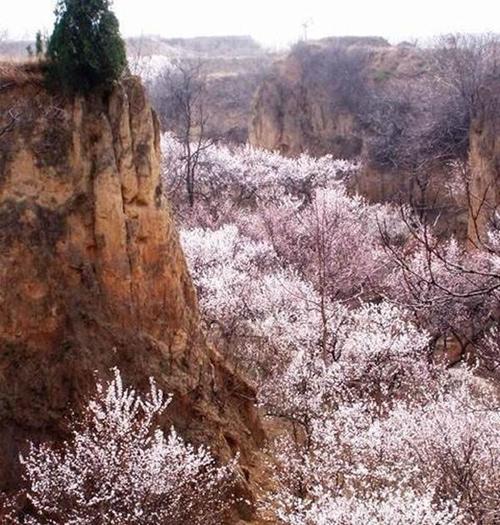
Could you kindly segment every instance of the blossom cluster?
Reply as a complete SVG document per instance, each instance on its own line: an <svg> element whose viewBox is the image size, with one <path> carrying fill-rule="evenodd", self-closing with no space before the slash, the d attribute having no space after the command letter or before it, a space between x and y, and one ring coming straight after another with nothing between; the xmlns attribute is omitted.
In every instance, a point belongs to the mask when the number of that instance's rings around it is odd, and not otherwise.
<svg viewBox="0 0 500 525"><path fill-rule="evenodd" d="M13 509L10 513L9 522L33 525L51 524L86 525L90 523L146 525L156 525L161 523L182 524L218 524L229 501L229 489L234 477L233 465L218 467L210 452L204 447L196 448L184 441L173 429L166 435L156 421L165 410L171 399L160 390L152 379L149 392L143 395L130 388L125 387L119 370L115 369L113 379L107 384L98 383L96 395L88 402L81 419L72 420L70 438L60 446L44 443L40 445L31 444L28 451L21 459L28 488L26 494L31 511L21 519Z"/></svg>
<svg viewBox="0 0 500 525"><path fill-rule="evenodd" d="M498 334L487 327L498 304L498 252L468 252L453 239L443 243L407 209L369 203L349 190L349 176L358 166L326 157L316 160L306 155L293 159L247 147L215 146L204 151L199 173L199 198L191 210L176 192L172 193L181 226L181 238L198 292L201 310L209 334L228 356L257 386L262 412L268 416L272 428L282 428L273 444L276 489L265 498L264 506L281 522L292 525L355 524L436 524L495 523L498 518L498 479L500 416L491 382L470 359L449 370L446 359L438 359L438 347L452 337L488 357L491 371L498 367ZM182 174L182 158L175 154L175 140L167 135L164 176L170 189Z"/></svg>

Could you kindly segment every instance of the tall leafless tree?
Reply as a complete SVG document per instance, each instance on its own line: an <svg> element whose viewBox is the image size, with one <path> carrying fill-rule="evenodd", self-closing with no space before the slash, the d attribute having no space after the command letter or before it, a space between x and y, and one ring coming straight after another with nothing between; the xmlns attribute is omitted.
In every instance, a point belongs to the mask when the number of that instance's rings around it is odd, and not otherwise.
<svg viewBox="0 0 500 525"><path fill-rule="evenodd" d="M469 215L468 242L476 248L488 248L487 233L494 226L495 219L498 214L500 174L498 166L500 161L497 144L500 133L500 39L498 35L487 34L481 35L465 35L460 34L441 37L438 41L433 56L433 70L436 80L459 100L467 119L469 176L466 180L466 193Z"/></svg>
<svg viewBox="0 0 500 525"><path fill-rule="evenodd" d="M497 35L489 34L474 35L466 34L450 34L439 37L436 41L432 55L432 73L437 81L460 96L466 109L470 112L472 117L477 110L485 94L484 91L490 89L491 80L500 74L500 40Z"/></svg>
<svg viewBox="0 0 500 525"><path fill-rule="evenodd" d="M172 130L183 144L185 165L184 176L184 182L190 207L194 205L196 193L195 189L196 173L199 161L200 153L212 145L215 139L207 134L207 123L209 119L209 113L207 109L207 80L203 63L199 61L177 61L173 66L166 69L157 79L152 89L153 97L161 118L164 128Z"/></svg>

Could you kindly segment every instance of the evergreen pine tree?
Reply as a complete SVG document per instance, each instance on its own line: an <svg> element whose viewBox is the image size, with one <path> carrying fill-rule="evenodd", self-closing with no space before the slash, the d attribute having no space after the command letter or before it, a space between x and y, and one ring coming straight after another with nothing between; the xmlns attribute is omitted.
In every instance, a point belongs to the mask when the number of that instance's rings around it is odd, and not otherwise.
<svg viewBox="0 0 500 525"><path fill-rule="evenodd" d="M48 73L50 80L60 83L63 87L72 92L87 92L96 87L108 85L120 78L127 65L125 44L120 35L118 21L111 9L111 0L58 0L56 11L56 20L53 32L49 40L47 52L49 63Z"/></svg>

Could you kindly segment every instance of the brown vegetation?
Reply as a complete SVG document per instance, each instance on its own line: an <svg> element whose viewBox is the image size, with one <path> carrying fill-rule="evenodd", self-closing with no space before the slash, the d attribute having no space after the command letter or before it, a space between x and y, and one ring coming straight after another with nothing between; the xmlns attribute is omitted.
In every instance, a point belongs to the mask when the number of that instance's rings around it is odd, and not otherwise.
<svg viewBox="0 0 500 525"><path fill-rule="evenodd" d="M13 61L0 61L0 91L16 87L20 87L26 85L42 85L43 79L44 66L41 62L27 61L23 62Z"/></svg>

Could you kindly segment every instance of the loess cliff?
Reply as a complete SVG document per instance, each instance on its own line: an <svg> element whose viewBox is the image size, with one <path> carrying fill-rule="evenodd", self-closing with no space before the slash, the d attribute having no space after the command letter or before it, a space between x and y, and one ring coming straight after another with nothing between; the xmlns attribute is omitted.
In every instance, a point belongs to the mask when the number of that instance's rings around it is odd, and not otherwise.
<svg viewBox="0 0 500 525"><path fill-rule="evenodd" d="M380 169L369 149L371 135L368 123L364 120L379 89L396 84L403 79L409 82L421 76L425 68L425 58L422 52L412 47L395 47L378 38L356 38L342 37L303 43L294 48L287 57L275 63L273 72L263 81L255 95L250 128L250 142L257 146L295 156L305 152L318 156L329 154L336 158L363 159L363 173L355 182L357 189L368 198L374 201L388 200L400 190L406 193L411 190L398 172L390 169ZM381 116L385 120L391 117L387 114Z"/></svg>
<svg viewBox="0 0 500 525"><path fill-rule="evenodd" d="M138 78L128 78L109 93L71 99L46 92L36 71L0 69L0 480L2 489L15 489L19 482L18 455L28 440L61 439L65 434L67 416L83 402L95 383L95 374L107 374L110 368L118 365L127 381L142 388L153 375L161 387L175 396L163 424L174 425L183 436L195 443L208 445L222 461L240 453L242 474L241 492L249 502L239 503L231 522L253 519L255 461L264 436L254 405L255 392L226 366L215 350L209 347L200 332L196 297L169 208L160 187L158 122Z"/></svg>
<svg viewBox="0 0 500 525"><path fill-rule="evenodd" d="M424 65L420 54L413 47L393 47L381 38L342 37L315 41L299 44L284 58L275 62L273 70L260 86L255 96L250 129L250 140L254 145L292 155L308 152L314 155L330 154L338 158L348 158L359 157L363 152L365 133L358 116L367 94L363 84L368 83L373 86L385 83L395 78L413 78L420 74Z"/></svg>
<svg viewBox="0 0 500 525"><path fill-rule="evenodd" d="M462 238L477 236L476 227L483 232L499 201L497 195L499 118L497 109L486 106L468 122L458 124L457 130L463 131L462 143L446 142L452 134L449 130L460 117L456 107L445 98L430 97L435 87L431 82L430 65L434 63L427 50L408 45L391 46L381 39L365 38L332 38L297 45L287 57L275 63L273 70L261 84L255 96L250 127L250 140L253 145L295 156L305 152L318 156L330 154L337 158L362 160L362 169L350 180L351 188L373 202L410 203L446 235L453 233ZM463 190L461 176L452 166L455 161L468 162L471 170L470 199ZM449 114L444 113L445 103L449 104Z"/></svg>

